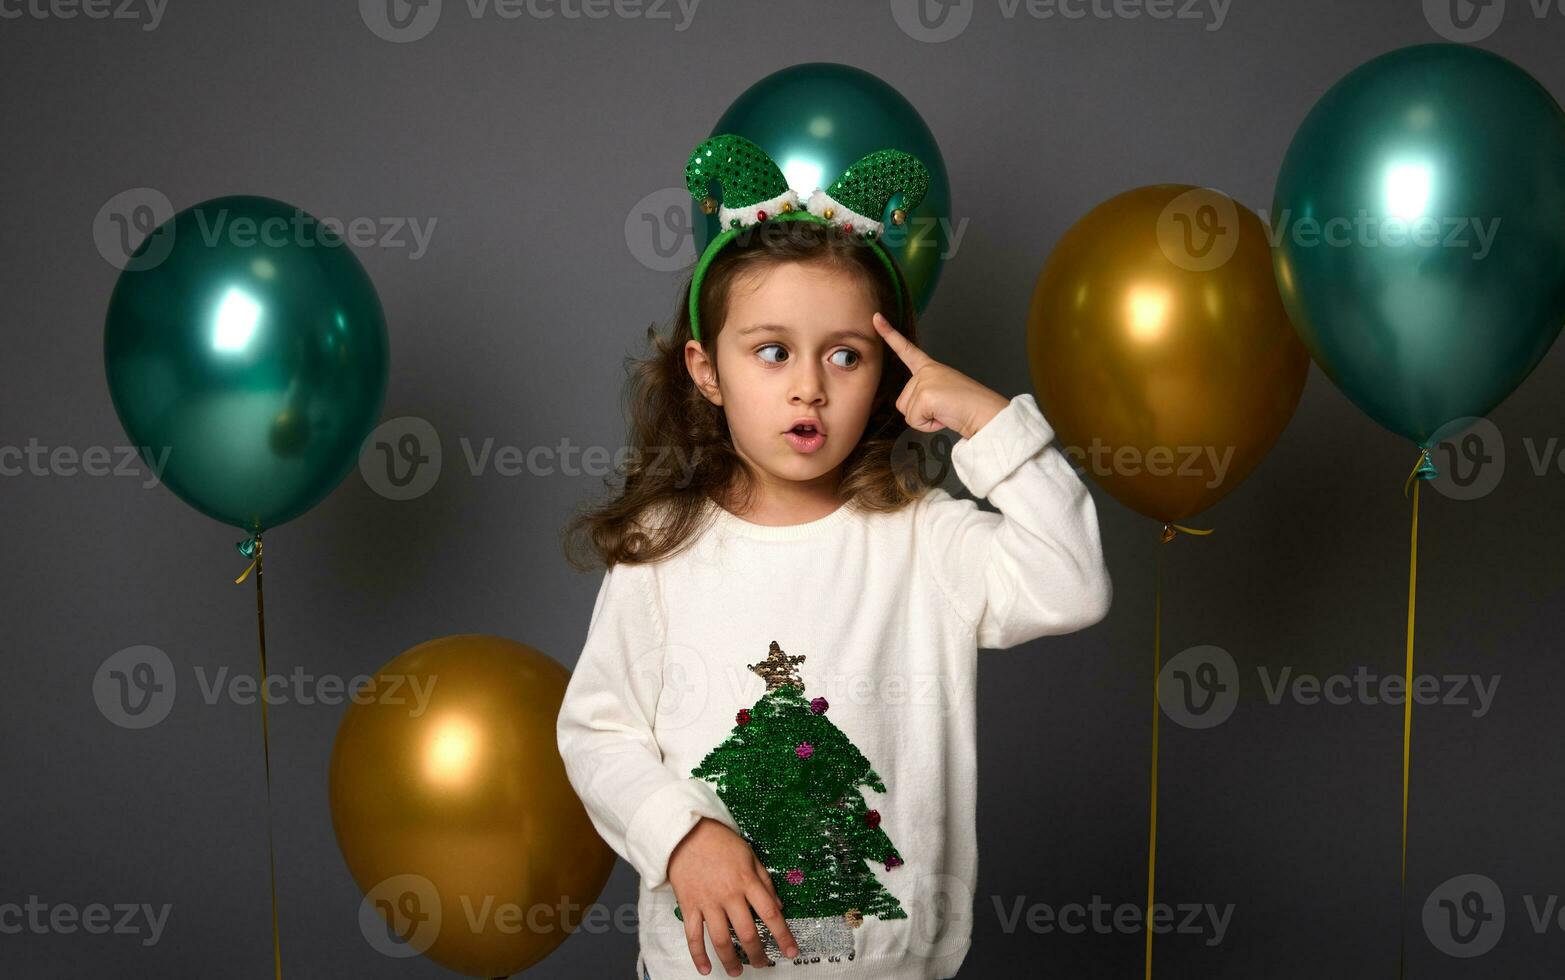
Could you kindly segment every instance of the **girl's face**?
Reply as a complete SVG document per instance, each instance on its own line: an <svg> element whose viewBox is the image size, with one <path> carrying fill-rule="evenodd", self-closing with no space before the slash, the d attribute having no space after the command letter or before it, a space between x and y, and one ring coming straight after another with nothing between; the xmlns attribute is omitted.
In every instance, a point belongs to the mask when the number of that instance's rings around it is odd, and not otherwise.
<svg viewBox="0 0 1565 980"><path fill-rule="evenodd" d="M717 369L715 383L704 350L693 340L686 348L687 365L712 403L722 406L737 450L762 480L770 483L815 481L834 491L841 465L864 431L880 380L884 345L871 320L878 307L871 288L853 273L822 263L788 262L767 267L733 282L725 318L716 342ZM801 419L813 420L818 434L810 438L790 434Z"/></svg>

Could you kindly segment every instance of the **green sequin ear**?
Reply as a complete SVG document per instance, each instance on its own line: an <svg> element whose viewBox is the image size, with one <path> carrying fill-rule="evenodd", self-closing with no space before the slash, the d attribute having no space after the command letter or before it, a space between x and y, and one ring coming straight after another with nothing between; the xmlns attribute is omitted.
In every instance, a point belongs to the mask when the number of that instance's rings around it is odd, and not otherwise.
<svg viewBox="0 0 1565 980"><path fill-rule="evenodd" d="M725 210L737 211L752 208L783 196L789 191L789 186L780 168L761 148L747 138L734 134L720 134L703 141L690 156L686 168L686 182L691 195L701 201L705 212L710 214L717 210L716 203L708 197L710 181L717 180L721 186L721 202Z"/></svg>
<svg viewBox="0 0 1565 980"><path fill-rule="evenodd" d="M911 211L921 203L929 188L930 178L926 167L914 155L895 149L880 149L867 154L844 171L825 192L830 201L822 204L834 204L849 211L858 231L879 232L882 226L881 218L893 197L901 193L901 212ZM843 215L834 214L826 216L841 224Z"/></svg>

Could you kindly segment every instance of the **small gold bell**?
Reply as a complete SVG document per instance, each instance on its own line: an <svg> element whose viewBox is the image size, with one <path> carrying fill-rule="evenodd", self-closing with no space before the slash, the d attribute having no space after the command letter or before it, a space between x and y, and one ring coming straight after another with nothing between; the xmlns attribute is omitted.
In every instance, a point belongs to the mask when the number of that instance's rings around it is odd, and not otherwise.
<svg viewBox="0 0 1565 980"><path fill-rule="evenodd" d="M898 208L893 211L891 217L893 224L900 226L904 224L906 220L906 214L905 210Z"/></svg>
<svg viewBox="0 0 1565 980"><path fill-rule="evenodd" d="M823 216L828 219L831 219L834 215L834 208L826 207L823 212Z"/></svg>
<svg viewBox="0 0 1565 980"><path fill-rule="evenodd" d="M716 199L709 195L702 199L701 204L701 208L704 214L710 215L715 213L718 209L718 203Z"/></svg>
<svg viewBox="0 0 1565 980"><path fill-rule="evenodd" d="M784 201L780 207L781 212L786 213L790 213L793 209L792 203L788 201Z"/></svg>

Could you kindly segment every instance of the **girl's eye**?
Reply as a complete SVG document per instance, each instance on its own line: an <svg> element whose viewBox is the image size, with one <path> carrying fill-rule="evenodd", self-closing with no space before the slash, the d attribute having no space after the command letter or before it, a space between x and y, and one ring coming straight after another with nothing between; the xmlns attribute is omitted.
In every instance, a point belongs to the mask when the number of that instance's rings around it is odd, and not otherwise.
<svg viewBox="0 0 1565 980"><path fill-rule="evenodd" d="M779 344L767 344L757 349L756 353L765 361L769 363L779 363L789 357L785 347ZM862 358L857 352L849 348L844 348L833 352L830 356L847 355L849 359L846 363L836 362L839 367L850 368L856 365ZM778 352L777 357L770 357L765 352L773 350Z"/></svg>

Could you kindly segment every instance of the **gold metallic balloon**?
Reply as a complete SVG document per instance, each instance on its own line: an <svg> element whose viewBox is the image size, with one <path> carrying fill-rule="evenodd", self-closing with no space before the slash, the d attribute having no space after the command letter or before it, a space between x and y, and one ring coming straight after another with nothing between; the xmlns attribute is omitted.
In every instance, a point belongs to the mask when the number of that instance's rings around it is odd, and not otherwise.
<svg viewBox="0 0 1565 980"><path fill-rule="evenodd" d="M1029 313L1027 353L1039 403L1070 457L1124 505L1165 523L1183 519L1210 506L1243 480L1275 442L1296 409L1308 371L1309 355L1292 328L1275 285L1266 228L1254 212L1213 189L1164 184L1133 189L1099 204L1065 233L1037 279Z"/></svg>
<svg viewBox="0 0 1565 980"><path fill-rule="evenodd" d="M427 641L394 658L356 691L337 732L330 768L330 804L338 842L349 869L367 897L360 918L369 942L390 956L423 955L469 976L494 977L516 974L543 959L581 924L583 912L597 900L615 861L568 782L556 743L556 720L569 675L567 669L530 646L496 637L469 633Z"/></svg>

